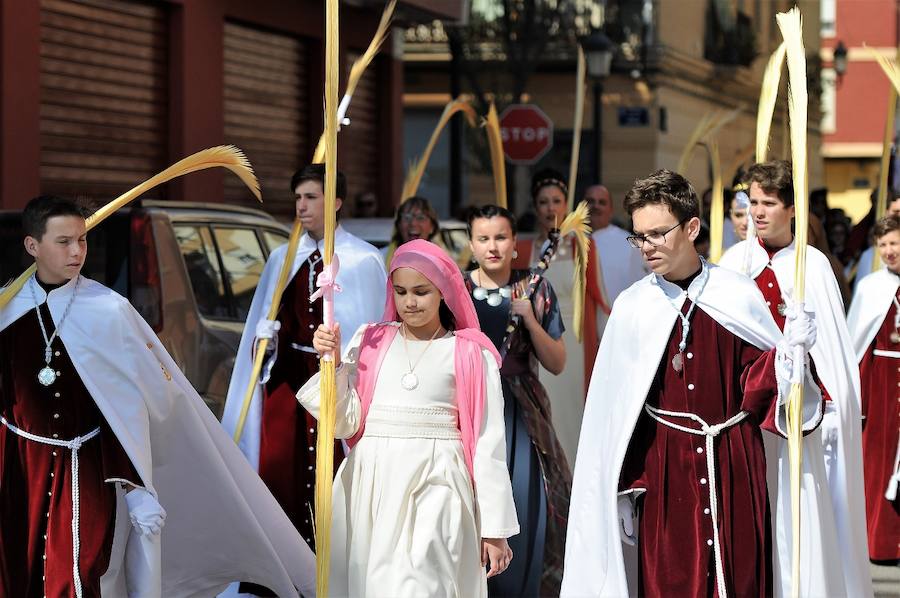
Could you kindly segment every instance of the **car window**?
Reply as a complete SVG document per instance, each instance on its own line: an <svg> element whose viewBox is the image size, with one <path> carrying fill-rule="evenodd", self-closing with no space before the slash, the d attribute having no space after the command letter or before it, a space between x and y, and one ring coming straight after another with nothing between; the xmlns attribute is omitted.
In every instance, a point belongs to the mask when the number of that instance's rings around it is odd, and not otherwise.
<svg viewBox="0 0 900 598"><path fill-rule="evenodd" d="M240 320L245 320L265 263L265 257L257 235L253 229L241 228L233 228L217 226L213 230L233 300L233 305L236 312L235 316Z"/></svg>
<svg viewBox="0 0 900 598"><path fill-rule="evenodd" d="M281 232L268 229L262 229L263 237L269 253L270 253L276 248L287 243L289 238L288 236Z"/></svg>
<svg viewBox="0 0 900 598"><path fill-rule="evenodd" d="M219 262L210 230L206 226L177 225L173 227L186 267L200 313L204 316L214 318L231 318L231 316Z"/></svg>

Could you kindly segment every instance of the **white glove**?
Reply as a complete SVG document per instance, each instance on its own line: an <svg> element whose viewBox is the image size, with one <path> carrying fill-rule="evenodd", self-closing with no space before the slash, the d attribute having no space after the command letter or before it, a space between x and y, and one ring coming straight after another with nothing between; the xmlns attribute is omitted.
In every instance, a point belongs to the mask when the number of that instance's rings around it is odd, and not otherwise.
<svg viewBox="0 0 900 598"><path fill-rule="evenodd" d="M784 336L789 348L792 349L799 346L803 347L804 353L808 353L816 341L817 333L817 328L815 322L815 312L801 303L790 306L785 312L786 322Z"/></svg>
<svg viewBox="0 0 900 598"><path fill-rule="evenodd" d="M622 542L631 546L636 546L637 534L634 528L634 508L631 496L627 495L619 495L617 503L620 528L620 534Z"/></svg>
<svg viewBox="0 0 900 598"><path fill-rule="evenodd" d="M135 530L141 535L159 535L166 517L166 512L154 496L144 489L140 488L135 488L129 492L125 496L131 522Z"/></svg>
<svg viewBox="0 0 900 598"><path fill-rule="evenodd" d="M277 333L281 327L280 321L276 320L262 319L258 321L256 329L256 339L272 339Z"/></svg>
<svg viewBox="0 0 900 598"><path fill-rule="evenodd" d="M838 438L838 432L840 424L840 418L836 407L832 401L825 401L825 408L822 421L820 425L822 432L822 438L823 446L828 446L837 442Z"/></svg>

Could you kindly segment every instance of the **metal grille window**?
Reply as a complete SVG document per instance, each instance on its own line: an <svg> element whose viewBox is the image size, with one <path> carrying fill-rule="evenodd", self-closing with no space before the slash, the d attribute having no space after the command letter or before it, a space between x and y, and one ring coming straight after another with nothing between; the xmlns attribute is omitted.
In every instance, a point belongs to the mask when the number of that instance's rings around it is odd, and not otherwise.
<svg viewBox="0 0 900 598"><path fill-rule="evenodd" d="M308 139L307 120L306 47L302 41L290 36L261 30L235 23L226 23L224 33L224 94L225 140L243 149L253 165L260 182L265 200L263 208L274 214L289 217L293 212L294 197L288 186L293 172L310 158L312 150ZM256 204L248 191L235 177L225 177L225 201Z"/></svg>
<svg viewBox="0 0 900 598"><path fill-rule="evenodd" d="M371 65L363 75L355 92L348 113L351 123L338 137L338 150L341 161L340 168L347 175L348 189L348 201L353 205L354 198L359 194L370 191L378 194L378 126L377 121L379 112L376 82L377 58L376 62ZM360 54L350 51L347 56L347 71Z"/></svg>
<svg viewBox="0 0 900 598"><path fill-rule="evenodd" d="M41 94L40 98L41 192L73 196L84 195L107 201L164 168L167 157L168 23L164 5L121 0L41 0Z"/></svg>

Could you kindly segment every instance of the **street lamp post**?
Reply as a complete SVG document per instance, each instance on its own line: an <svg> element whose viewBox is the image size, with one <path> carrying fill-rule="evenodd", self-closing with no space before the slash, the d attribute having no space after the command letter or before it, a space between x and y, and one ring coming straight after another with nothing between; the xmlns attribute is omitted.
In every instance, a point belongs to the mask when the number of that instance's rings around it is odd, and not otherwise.
<svg viewBox="0 0 900 598"><path fill-rule="evenodd" d="M594 162L595 183L602 183L602 104L603 82L610 74L615 45L602 31L597 30L582 40L582 46L585 53L587 71L593 82L593 94ZM575 184L574 180L569 184Z"/></svg>
<svg viewBox="0 0 900 598"><path fill-rule="evenodd" d="M841 40L839 40L837 45L833 51L833 68L837 76L837 79L839 83L841 82L843 77L847 70L848 62L848 50Z"/></svg>

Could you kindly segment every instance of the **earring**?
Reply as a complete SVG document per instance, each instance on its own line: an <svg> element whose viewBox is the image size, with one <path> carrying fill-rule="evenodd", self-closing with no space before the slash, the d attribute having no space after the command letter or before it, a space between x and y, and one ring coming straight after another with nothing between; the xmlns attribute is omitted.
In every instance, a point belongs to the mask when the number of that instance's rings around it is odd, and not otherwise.
<svg viewBox="0 0 900 598"><path fill-rule="evenodd" d="M518 257L518 252L515 248L512 255L513 259L519 258Z"/></svg>

